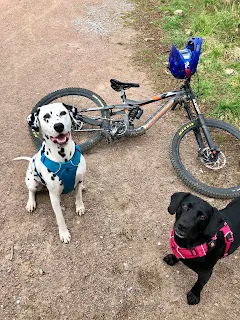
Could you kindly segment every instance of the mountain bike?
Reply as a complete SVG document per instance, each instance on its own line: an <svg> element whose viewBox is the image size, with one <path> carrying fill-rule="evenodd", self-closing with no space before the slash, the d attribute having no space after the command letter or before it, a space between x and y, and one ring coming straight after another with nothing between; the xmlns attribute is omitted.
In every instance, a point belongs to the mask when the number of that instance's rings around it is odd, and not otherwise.
<svg viewBox="0 0 240 320"><path fill-rule="evenodd" d="M55 102L60 102L76 107L79 113L72 123L72 128L75 135L74 139L80 146L83 152L87 151L105 137L109 141L119 139L124 136L132 137L142 135L159 119L170 110L174 110L178 104L183 107L190 121L179 128L174 135L170 147L170 160L177 174L186 185L203 195L216 198L232 198L240 196L240 160L239 156L240 146L240 131L235 127L225 122L213 119L206 119L200 111L189 79L185 79L179 90L169 91L141 101L127 99L126 90L140 85L136 83L129 83L111 79L111 87L116 91L121 92L122 104L107 105L101 97L90 90L79 88L69 88L58 90L47 95L38 102L31 112L35 112L40 106ZM136 122L140 119L147 105L161 101L166 99L166 103L160 105L157 110L142 124L136 127ZM38 148L42 143L41 134L29 127L30 134Z"/></svg>

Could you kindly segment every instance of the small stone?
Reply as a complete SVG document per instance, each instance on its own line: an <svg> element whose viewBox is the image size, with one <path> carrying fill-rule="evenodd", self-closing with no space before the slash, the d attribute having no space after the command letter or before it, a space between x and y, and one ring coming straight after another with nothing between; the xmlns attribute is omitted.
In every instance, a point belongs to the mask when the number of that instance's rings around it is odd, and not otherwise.
<svg viewBox="0 0 240 320"><path fill-rule="evenodd" d="M103 239L103 236L100 236L101 239Z"/></svg>
<svg viewBox="0 0 240 320"><path fill-rule="evenodd" d="M169 275L167 273L166 278L169 278Z"/></svg>
<svg viewBox="0 0 240 320"><path fill-rule="evenodd" d="M191 36L193 33L191 29L185 29L185 33L187 36Z"/></svg>
<svg viewBox="0 0 240 320"><path fill-rule="evenodd" d="M21 247L19 243L18 245L17 242L14 246L14 250L18 250L22 248Z"/></svg>
<svg viewBox="0 0 240 320"><path fill-rule="evenodd" d="M152 38L144 38L144 41L148 42L149 41L154 41L156 39Z"/></svg>
<svg viewBox="0 0 240 320"><path fill-rule="evenodd" d="M20 304L20 300L18 300L20 299L16 300L16 304Z"/></svg>
<svg viewBox="0 0 240 320"><path fill-rule="evenodd" d="M161 246L161 242L157 242L159 243L156 245Z"/></svg>
<svg viewBox="0 0 240 320"><path fill-rule="evenodd" d="M45 272L41 267L39 270L40 275L44 275L45 273Z"/></svg>
<svg viewBox="0 0 240 320"><path fill-rule="evenodd" d="M184 11L182 10L178 10L180 9L174 11L174 15L183 16L184 15Z"/></svg>
<svg viewBox="0 0 240 320"><path fill-rule="evenodd" d="M225 69L225 74L228 75L234 75L235 74L235 70L233 69L228 68L230 69Z"/></svg>
<svg viewBox="0 0 240 320"><path fill-rule="evenodd" d="M128 265L125 261L123 264L125 270L128 270Z"/></svg>
<svg viewBox="0 0 240 320"><path fill-rule="evenodd" d="M214 203L215 199L211 198L208 198L208 202Z"/></svg>

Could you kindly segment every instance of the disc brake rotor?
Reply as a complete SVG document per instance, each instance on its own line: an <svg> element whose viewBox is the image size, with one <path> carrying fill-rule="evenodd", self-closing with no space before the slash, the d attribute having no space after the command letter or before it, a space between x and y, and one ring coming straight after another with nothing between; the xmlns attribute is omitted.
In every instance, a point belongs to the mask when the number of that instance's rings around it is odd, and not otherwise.
<svg viewBox="0 0 240 320"><path fill-rule="evenodd" d="M212 160L212 152L209 147L207 148L202 149L200 154L199 157L204 166L212 170L218 170L223 168L226 164L226 158L225 154L221 151L217 154L217 159Z"/></svg>

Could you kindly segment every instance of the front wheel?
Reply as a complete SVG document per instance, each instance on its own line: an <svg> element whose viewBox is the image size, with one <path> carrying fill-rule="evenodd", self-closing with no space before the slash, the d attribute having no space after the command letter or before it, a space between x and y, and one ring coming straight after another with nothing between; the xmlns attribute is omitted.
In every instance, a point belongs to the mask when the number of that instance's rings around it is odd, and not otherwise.
<svg viewBox="0 0 240 320"><path fill-rule="evenodd" d="M38 108L44 105L57 102L61 102L75 107L77 108L79 114L81 114L81 109L92 108L102 108L107 105L104 100L100 96L89 90L80 88L65 88L53 92L47 95L40 100L35 106L31 112L36 112ZM101 131L99 127L81 122L79 124L73 123L73 137L75 142L80 146L82 151L87 151L102 139ZM109 110L100 110L85 112L84 111L84 115L93 119L109 118ZM31 128L29 126L29 131L32 138L35 144L39 148L42 143L42 139L41 134L36 132Z"/></svg>
<svg viewBox="0 0 240 320"><path fill-rule="evenodd" d="M226 199L240 196L240 159L239 155L240 151L240 131L226 122L210 119L205 121L214 144L220 149L217 160L213 161L209 161L209 156L210 151L199 122L197 121L192 121L182 126L176 133L173 138L170 149L170 159L175 170L182 181L191 188L200 193L209 197ZM200 151L195 136L194 131L199 130L205 147Z"/></svg>

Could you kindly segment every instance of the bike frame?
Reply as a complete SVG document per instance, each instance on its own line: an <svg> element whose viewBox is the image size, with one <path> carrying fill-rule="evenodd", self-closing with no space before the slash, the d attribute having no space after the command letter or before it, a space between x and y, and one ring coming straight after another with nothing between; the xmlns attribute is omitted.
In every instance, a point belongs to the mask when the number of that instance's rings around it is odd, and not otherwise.
<svg viewBox="0 0 240 320"><path fill-rule="evenodd" d="M147 130L158 120L170 110L175 108L177 104L183 104L190 121L199 121L201 127L210 149L215 152L219 152L213 141L207 128L203 114L201 113L196 101L193 91L190 85L190 80L186 79L180 90L169 91L155 96L150 99L139 101L127 99L125 91L121 89L121 97L123 101L123 104L111 105L95 108L90 108L82 109L81 113L92 111L101 111L106 110L110 111L110 115L124 114L124 118L128 123L128 112L134 108L140 108L149 104L166 99L170 99L165 103L139 127L132 129L128 128L127 133L135 132L140 133ZM105 117L96 119L85 116L82 114L77 118L84 123L101 127L102 128L80 129L75 131L105 131L107 121L111 122L115 120L104 118ZM200 150L204 148L204 144L199 127L193 130ZM190 105L191 100L196 116L193 115Z"/></svg>

